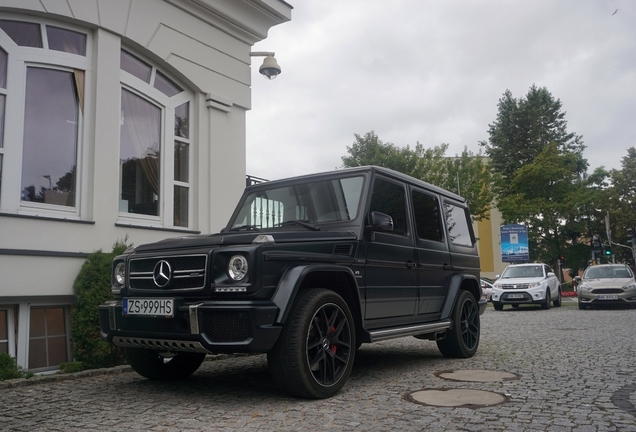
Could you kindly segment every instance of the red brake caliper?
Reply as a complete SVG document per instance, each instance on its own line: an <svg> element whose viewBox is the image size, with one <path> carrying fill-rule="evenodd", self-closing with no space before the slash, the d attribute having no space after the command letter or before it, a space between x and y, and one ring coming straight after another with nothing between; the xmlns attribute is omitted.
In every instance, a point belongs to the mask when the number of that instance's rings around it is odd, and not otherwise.
<svg viewBox="0 0 636 432"><path fill-rule="evenodd" d="M337 348L338 347L334 344L333 343L330 347L330 351L331 350L333 354L336 354ZM329 331L329 334L333 334L335 331L335 326L332 326Z"/></svg>

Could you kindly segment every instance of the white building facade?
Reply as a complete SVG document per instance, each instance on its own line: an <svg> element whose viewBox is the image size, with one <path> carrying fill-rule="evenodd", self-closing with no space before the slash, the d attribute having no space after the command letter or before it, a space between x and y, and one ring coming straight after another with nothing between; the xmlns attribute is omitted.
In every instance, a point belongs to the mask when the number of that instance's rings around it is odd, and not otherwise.
<svg viewBox="0 0 636 432"><path fill-rule="evenodd" d="M265 38L270 27L291 20L291 5L279 0L0 0L0 352L15 357L21 367L38 373L57 369L61 362L71 361L70 340L70 312L73 302L72 284L88 254L97 250L110 251L114 242L126 238L136 245L178 235L218 231L227 220L245 184L245 117L250 105L250 50L253 44Z"/></svg>

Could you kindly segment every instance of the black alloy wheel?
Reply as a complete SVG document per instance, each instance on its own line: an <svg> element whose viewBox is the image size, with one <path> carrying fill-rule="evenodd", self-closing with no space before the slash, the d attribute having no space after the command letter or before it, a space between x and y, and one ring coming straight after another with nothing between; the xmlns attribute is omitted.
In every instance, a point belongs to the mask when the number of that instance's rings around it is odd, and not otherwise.
<svg viewBox="0 0 636 432"><path fill-rule="evenodd" d="M290 394L306 398L325 398L336 394L344 385L351 371L356 349L354 321L348 307L340 296L332 291L324 289L314 289L302 293L295 303L293 310L275 346L268 354L268 362L272 376L279 385Z"/></svg>
<svg viewBox="0 0 636 432"><path fill-rule="evenodd" d="M478 305L473 295L468 290L461 290L451 315L453 322L452 328L447 332L447 336L443 339L437 341L438 348L444 356L454 358L468 358L473 356L476 352L479 344L480 334L480 318Z"/></svg>

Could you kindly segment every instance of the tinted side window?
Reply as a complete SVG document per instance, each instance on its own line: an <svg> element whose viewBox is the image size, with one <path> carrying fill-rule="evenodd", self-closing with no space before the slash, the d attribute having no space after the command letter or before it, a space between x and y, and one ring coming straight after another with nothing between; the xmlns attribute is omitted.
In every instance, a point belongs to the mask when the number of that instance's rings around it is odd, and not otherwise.
<svg viewBox="0 0 636 432"><path fill-rule="evenodd" d="M394 233L404 235L406 232L405 199L404 188L400 185L377 178L374 184L372 200L371 201L370 212L375 211L383 213L392 217L394 225Z"/></svg>
<svg viewBox="0 0 636 432"><path fill-rule="evenodd" d="M415 220L416 231L419 238L425 240L442 241L443 237L442 233L439 201L436 197L416 191L412 191L412 196Z"/></svg>
<svg viewBox="0 0 636 432"><path fill-rule="evenodd" d="M467 214L464 208L453 205L448 203L444 203L444 211L450 242L456 245L463 246L473 246L473 242L470 233L468 222Z"/></svg>

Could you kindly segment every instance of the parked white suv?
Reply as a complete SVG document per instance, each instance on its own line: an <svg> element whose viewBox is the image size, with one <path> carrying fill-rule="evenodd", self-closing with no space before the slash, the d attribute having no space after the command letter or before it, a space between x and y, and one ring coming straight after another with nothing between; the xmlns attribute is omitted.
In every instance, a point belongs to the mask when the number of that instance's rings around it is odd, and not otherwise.
<svg viewBox="0 0 636 432"><path fill-rule="evenodd" d="M493 305L496 310L502 310L504 305L508 304L513 307L517 307L522 304L540 304L543 309L549 309L552 301L555 307L561 307L561 296L560 283L552 269L547 264L537 263L530 264L513 264L507 267L494 283L492 293L492 301Z"/></svg>

